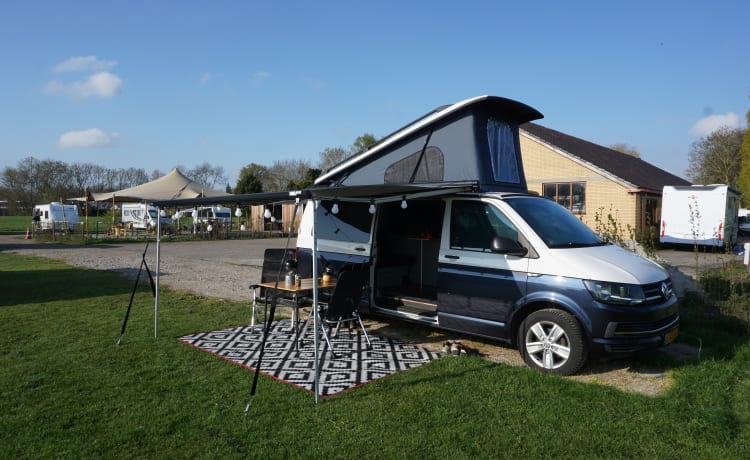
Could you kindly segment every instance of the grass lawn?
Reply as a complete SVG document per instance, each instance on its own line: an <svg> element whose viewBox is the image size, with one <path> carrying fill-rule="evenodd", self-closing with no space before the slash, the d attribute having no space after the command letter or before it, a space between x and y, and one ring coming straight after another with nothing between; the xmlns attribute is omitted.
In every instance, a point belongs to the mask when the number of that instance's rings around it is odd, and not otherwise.
<svg viewBox="0 0 750 460"><path fill-rule="evenodd" d="M249 417L242 414L249 397L252 374L245 369L176 341L178 336L246 323L249 317L248 305L200 298L164 289L161 294L159 338L153 338L153 302L145 282L138 292L122 346L115 346L133 284L109 272L73 268L50 260L0 253L0 458L437 458L750 458L750 346L743 338L727 337L729 351L697 363L675 364L672 371L677 384L663 396L651 397L625 393L609 387L580 383L522 368L509 367L472 356L442 358L413 370L396 374L314 404L313 395L262 375ZM691 320L682 327L690 333Z"/></svg>

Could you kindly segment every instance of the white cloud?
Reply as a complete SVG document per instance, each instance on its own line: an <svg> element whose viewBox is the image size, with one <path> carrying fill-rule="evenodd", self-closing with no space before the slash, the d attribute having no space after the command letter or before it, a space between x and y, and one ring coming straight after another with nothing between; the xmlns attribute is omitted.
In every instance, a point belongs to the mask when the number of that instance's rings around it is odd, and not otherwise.
<svg viewBox="0 0 750 460"><path fill-rule="evenodd" d="M64 83L57 81L50 81L45 86L45 92L50 93L60 93L75 97L85 98L86 97L93 97L110 98L119 93L123 83L122 79L109 72L103 71L94 74L85 79L68 83Z"/></svg>
<svg viewBox="0 0 750 460"><path fill-rule="evenodd" d="M253 78L259 80L266 79L271 77L271 75L269 72L265 71L258 71L260 72L256 72L253 76Z"/></svg>
<svg viewBox="0 0 750 460"><path fill-rule="evenodd" d="M59 139L57 144L58 148L91 147L98 147L112 145L119 137L119 133L106 133L97 128L80 131L70 131L62 134Z"/></svg>
<svg viewBox="0 0 750 460"><path fill-rule="evenodd" d="M200 77L199 82L200 85L206 85L212 78L212 73L210 72L204 72L202 76Z"/></svg>
<svg viewBox="0 0 750 460"><path fill-rule="evenodd" d="M709 135L722 127L737 128L741 128L740 117L735 113L729 112L725 114L713 114L703 118L693 125L689 132L691 136L698 137L704 137Z"/></svg>
<svg viewBox="0 0 750 460"><path fill-rule="evenodd" d="M53 69L53 73L76 72L96 72L110 70L117 65L117 61L111 60L100 60L95 56L80 56L78 57L72 57L56 65Z"/></svg>

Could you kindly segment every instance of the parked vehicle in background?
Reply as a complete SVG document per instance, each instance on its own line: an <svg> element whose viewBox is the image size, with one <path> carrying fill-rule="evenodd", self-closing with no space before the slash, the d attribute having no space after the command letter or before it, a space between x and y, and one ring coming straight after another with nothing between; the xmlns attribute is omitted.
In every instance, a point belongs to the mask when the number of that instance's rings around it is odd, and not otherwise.
<svg viewBox="0 0 750 460"><path fill-rule="evenodd" d="M73 231L79 222L78 209L76 205L63 204L59 202L52 202L52 203L41 205L36 205L33 210L32 221L35 227L42 230L55 229Z"/></svg>
<svg viewBox="0 0 750 460"><path fill-rule="evenodd" d="M740 192L730 186L721 184L712 185L676 186L667 186L663 187L660 233L660 243L669 243L711 246L721 247L733 244L737 237L738 231L738 213Z"/></svg>
<svg viewBox="0 0 750 460"><path fill-rule="evenodd" d="M152 205L144 203L122 203L121 208L122 215L121 220L123 225L131 227L134 229L155 229L159 223L162 229L168 228L170 221L169 217L165 215L160 217L157 208ZM161 220L158 223L157 219Z"/></svg>
<svg viewBox="0 0 750 460"><path fill-rule="evenodd" d="M210 207L201 207L197 208L197 221L202 224L213 224L211 225L220 224L225 225L231 223L231 209L226 207L218 206L212 206Z"/></svg>
<svg viewBox="0 0 750 460"><path fill-rule="evenodd" d="M747 208L740 208L738 211L738 234L744 236L750 236L750 216Z"/></svg>

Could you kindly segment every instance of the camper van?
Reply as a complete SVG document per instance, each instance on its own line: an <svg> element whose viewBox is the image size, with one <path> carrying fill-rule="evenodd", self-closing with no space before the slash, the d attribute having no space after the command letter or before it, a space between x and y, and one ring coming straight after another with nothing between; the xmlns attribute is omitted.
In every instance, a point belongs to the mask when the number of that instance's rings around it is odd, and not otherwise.
<svg viewBox="0 0 750 460"><path fill-rule="evenodd" d="M73 231L79 222L78 211L77 206L64 204L57 202L53 202L49 204L36 205L33 211L32 220L35 226L42 230L49 230L49 229Z"/></svg>
<svg viewBox="0 0 750 460"><path fill-rule="evenodd" d="M738 234L738 215L740 196L739 191L727 185L721 184L714 185L668 186L663 187L660 232L660 243L669 243L722 247L734 244Z"/></svg>
<svg viewBox="0 0 750 460"><path fill-rule="evenodd" d="M660 265L601 239L568 210L548 199L527 193L520 154L518 125L542 116L537 111L521 103L502 98L482 96L436 110L391 135L375 146L323 174L310 191L297 238L298 268L302 276L310 276L315 252L317 272L364 268L369 273L360 308L362 312L516 344L526 364L545 372L567 375L578 372L592 352L621 353L659 347L674 341L678 333L678 303L668 274Z"/></svg>
<svg viewBox="0 0 750 460"><path fill-rule="evenodd" d="M209 207L201 207L197 208L197 221L203 224L221 224L223 225L231 223L231 210L228 208L220 206L211 206Z"/></svg>
<svg viewBox="0 0 750 460"><path fill-rule="evenodd" d="M162 216L157 223L159 213L157 208L150 204L142 203L125 203L121 205L122 216L121 221L123 225L129 226L135 229L155 229L159 223L162 229L166 229L170 225L170 220L168 216Z"/></svg>

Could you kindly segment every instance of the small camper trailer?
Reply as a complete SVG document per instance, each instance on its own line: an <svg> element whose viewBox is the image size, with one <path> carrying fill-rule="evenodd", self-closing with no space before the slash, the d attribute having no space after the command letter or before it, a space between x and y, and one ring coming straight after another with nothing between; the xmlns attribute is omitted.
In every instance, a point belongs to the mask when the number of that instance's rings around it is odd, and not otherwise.
<svg viewBox="0 0 750 460"><path fill-rule="evenodd" d="M738 215L740 192L728 185L717 184L713 185L675 186L667 186L663 187L660 230L660 243L668 243L723 247L734 243L738 234Z"/></svg>
<svg viewBox="0 0 750 460"><path fill-rule="evenodd" d="M74 231L79 222L78 211L77 206L73 205L63 204L59 202L52 202L52 203L41 205L36 205L33 211L32 220L35 227L41 230L63 230Z"/></svg>

